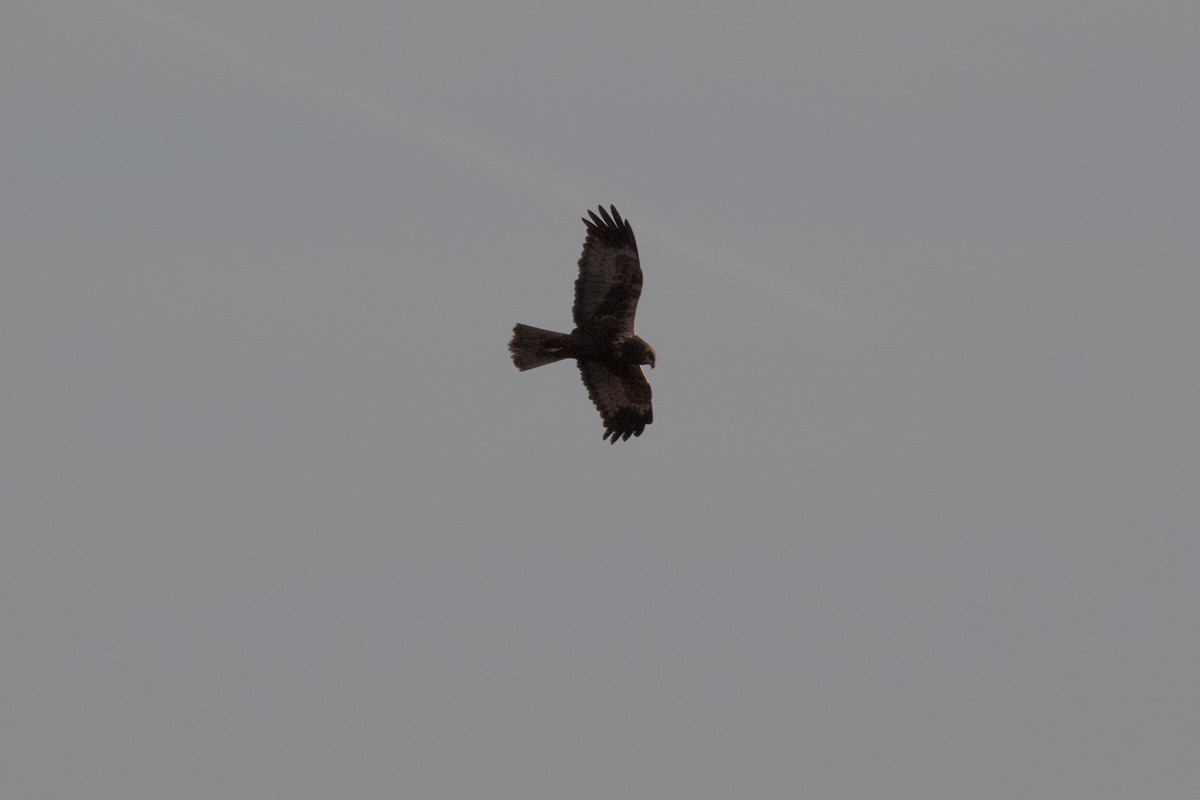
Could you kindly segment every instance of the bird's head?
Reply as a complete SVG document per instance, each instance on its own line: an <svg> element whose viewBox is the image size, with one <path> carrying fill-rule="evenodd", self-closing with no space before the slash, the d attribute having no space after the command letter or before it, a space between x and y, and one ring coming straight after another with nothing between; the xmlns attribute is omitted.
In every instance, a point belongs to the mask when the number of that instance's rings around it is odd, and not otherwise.
<svg viewBox="0 0 1200 800"><path fill-rule="evenodd" d="M656 358L656 354L653 348L638 336L634 340L639 349L637 363L648 365L652 368L655 368Z"/></svg>
<svg viewBox="0 0 1200 800"><path fill-rule="evenodd" d="M627 363L641 365L645 364L653 368L656 362L656 355L654 349L637 335L630 335L624 338L620 346L620 359Z"/></svg>

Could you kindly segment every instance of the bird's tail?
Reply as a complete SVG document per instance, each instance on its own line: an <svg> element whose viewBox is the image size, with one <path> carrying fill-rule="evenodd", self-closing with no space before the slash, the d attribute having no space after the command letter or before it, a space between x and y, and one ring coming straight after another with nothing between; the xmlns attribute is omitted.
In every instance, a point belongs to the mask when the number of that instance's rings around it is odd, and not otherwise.
<svg viewBox="0 0 1200 800"><path fill-rule="evenodd" d="M517 323L513 330L513 336L508 346L514 363L519 370L523 371L554 362L570 356L566 349L570 339L569 334L560 333Z"/></svg>

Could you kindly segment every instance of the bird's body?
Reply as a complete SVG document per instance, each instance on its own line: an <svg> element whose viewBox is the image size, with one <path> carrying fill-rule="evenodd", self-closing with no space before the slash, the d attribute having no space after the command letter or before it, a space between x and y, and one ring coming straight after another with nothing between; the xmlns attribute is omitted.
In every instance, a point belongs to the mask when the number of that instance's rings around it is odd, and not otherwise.
<svg viewBox="0 0 1200 800"><path fill-rule="evenodd" d="M635 238L631 227L611 205L611 215L602 206L583 220L588 228L575 285L574 328L569 334L517 324L508 347L515 365L522 371L571 357L577 361L587 391L605 423L605 438L614 442L640 435L653 420L650 386L640 367L644 364L655 365L655 350L634 333L634 319L643 281Z"/></svg>

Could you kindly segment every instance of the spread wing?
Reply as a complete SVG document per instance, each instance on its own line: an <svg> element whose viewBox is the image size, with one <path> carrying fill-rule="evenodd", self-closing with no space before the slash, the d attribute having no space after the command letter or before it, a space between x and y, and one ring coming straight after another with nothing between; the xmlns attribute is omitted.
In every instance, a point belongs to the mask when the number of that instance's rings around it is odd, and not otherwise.
<svg viewBox="0 0 1200 800"><path fill-rule="evenodd" d="M588 230L579 263L579 275L575 284L574 321L577 326L584 327L594 324L601 317L611 317L617 320L621 330L632 332L634 328L634 319L643 281L635 237L628 221L622 219L614 206L610 206L611 216L603 207L599 207L599 215L589 210L590 219L583 219Z"/></svg>
<svg viewBox="0 0 1200 800"><path fill-rule="evenodd" d="M652 424L651 387L639 366L580 360L579 366L584 384L605 425L604 438L614 443L619 439L627 440L632 436L640 436L647 424Z"/></svg>

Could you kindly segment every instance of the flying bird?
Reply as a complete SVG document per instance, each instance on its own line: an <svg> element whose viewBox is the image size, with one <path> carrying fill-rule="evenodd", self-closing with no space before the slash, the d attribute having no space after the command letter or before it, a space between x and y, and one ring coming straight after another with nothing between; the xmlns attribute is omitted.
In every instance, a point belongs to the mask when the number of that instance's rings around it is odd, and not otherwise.
<svg viewBox="0 0 1200 800"><path fill-rule="evenodd" d="M582 218L587 230L575 286L573 313L575 328L567 334L520 324L515 325L509 347L515 367L523 371L568 358L576 360L589 396L599 412L605 428L604 439L614 442L641 435L647 425L652 423L651 388L640 365L655 366L656 356L652 347L634 333L634 320L643 280L634 232L628 221L622 219L614 205L610 213L600 206L598 215L589 209L588 218Z"/></svg>

